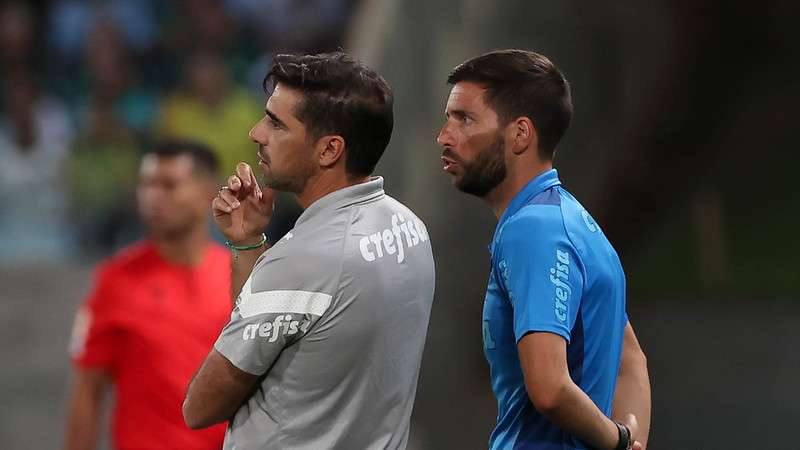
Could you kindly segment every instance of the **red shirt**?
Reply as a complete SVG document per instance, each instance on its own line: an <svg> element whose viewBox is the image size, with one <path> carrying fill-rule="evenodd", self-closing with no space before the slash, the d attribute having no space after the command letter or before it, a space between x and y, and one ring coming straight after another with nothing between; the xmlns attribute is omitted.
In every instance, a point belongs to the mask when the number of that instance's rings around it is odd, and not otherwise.
<svg viewBox="0 0 800 450"><path fill-rule="evenodd" d="M221 449L226 425L221 424L205 430L191 431L182 420L182 404L189 381L211 349L219 333L229 319L232 306L230 296L230 260L228 252L218 244L209 245L199 267L186 267L170 263L160 256L153 244L143 241L124 250L99 267L94 288L78 316L72 351L73 362L79 367L102 368L109 373L117 387L113 418L113 439L116 449L179 449L184 450Z"/></svg>

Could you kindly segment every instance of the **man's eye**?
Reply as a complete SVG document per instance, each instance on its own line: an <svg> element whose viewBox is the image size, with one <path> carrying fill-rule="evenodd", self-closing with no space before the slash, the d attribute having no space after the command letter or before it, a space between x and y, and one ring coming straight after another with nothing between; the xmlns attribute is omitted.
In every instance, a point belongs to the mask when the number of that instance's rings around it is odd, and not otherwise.
<svg viewBox="0 0 800 450"><path fill-rule="evenodd" d="M279 129L281 128L279 124L272 118L268 116L266 116L266 120L272 129Z"/></svg>

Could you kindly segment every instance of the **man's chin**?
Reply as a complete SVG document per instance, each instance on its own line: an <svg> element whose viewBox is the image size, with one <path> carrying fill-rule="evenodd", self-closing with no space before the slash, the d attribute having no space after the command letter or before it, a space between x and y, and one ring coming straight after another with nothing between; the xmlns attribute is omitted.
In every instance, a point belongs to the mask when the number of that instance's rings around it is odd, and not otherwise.
<svg viewBox="0 0 800 450"><path fill-rule="evenodd" d="M189 227L181 227L165 225L160 223L158 224L144 224L147 236L153 239L166 240L178 238L187 233Z"/></svg>
<svg viewBox="0 0 800 450"><path fill-rule="evenodd" d="M313 178L313 171L289 173L285 173L279 174L274 171L271 171L264 174L263 180L266 187L279 191L296 194L301 194L305 189L308 184Z"/></svg>
<svg viewBox="0 0 800 450"><path fill-rule="evenodd" d="M146 231L146 236L150 239L156 241L167 241L175 237L174 235L166 231L153 229L151 228Z"/></svg>
<svg viewBox="0 0 800 450"><path fill-rule="evenodd" d="M455 175L455 174L451 176L451 182L454 187L458 190L465 193L471 193L471 188L470 183L465 183L465 180L463 176Z"/></svg>
<svg viewBox="0 0 800 450"><path fill-rule="evenodd" d="M148 235L159 234L163 233L163 231L166 227L163 221L145 218L140 218L143 227Z"/></svg>
<svg viewBox="0 0 800 450"><path fill-rule="evenodd" d="M300 192L292 183L287 181L274 179L275 178L265 177L265 186L274 190L283 192L296 193Z"/></svg>
<svg viewBox="0 0 800 450"><path fill-rule="evenodd" d="M464 192L463 185L463 180L458 177L454 175L452 176L451 177L451 182L452 186L456 188L458 190Z"/></svg>
<svg viewBox="0 0 800 450"><path fill-rule="evenodd" d="M453 185L460 191L464 193L482 198L486 196L493 188L481 185L477 183L471 183L467 182L465 183L463 179L459 180L454 178Z"/></svg>

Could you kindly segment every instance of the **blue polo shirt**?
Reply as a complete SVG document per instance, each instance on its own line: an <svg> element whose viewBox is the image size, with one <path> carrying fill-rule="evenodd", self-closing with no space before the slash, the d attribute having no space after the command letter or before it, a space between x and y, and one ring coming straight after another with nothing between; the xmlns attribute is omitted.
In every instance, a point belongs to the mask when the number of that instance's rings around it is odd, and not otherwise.
<svg viewBox="0 0 800 450"><path fill-rule="evenodd" d="M498 402L497 424L490 437L490 450L548 450L587 449L587 446L552 423L535 409L526 391L517 348L518 342L530 332L549 332L562 336L567 342L567 361L571 378L605 414L610 416L619 367L624 329L627 322L624 272L617 254L598 225L576 199L562 187L556 170L552 169L531 180L512 200L498 223L491 245L491 273L484 305L483 320L484 351L490 367L491 385Z"/></svg>

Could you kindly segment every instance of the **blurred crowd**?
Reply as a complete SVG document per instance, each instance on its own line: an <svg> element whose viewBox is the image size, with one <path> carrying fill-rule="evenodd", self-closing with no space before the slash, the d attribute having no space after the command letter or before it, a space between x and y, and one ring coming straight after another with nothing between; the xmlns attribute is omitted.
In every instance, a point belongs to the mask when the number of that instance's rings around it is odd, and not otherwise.
<svg viewBox="0 0 800 450"><path fill-rule="evenodd" d="M134 203L139 156L143 149L166 137L192 138L210 145L219 157L223 174L229 173L238 161L255 162L255 148L246 133L262 114L264 98L262 82L273 55L282 52L315 52L339 49L356 0L194 0L172 1L146 0L53 0L41 2L4 2L0 9L0 249L0 264L102 256L140 236Z"/></svg>

